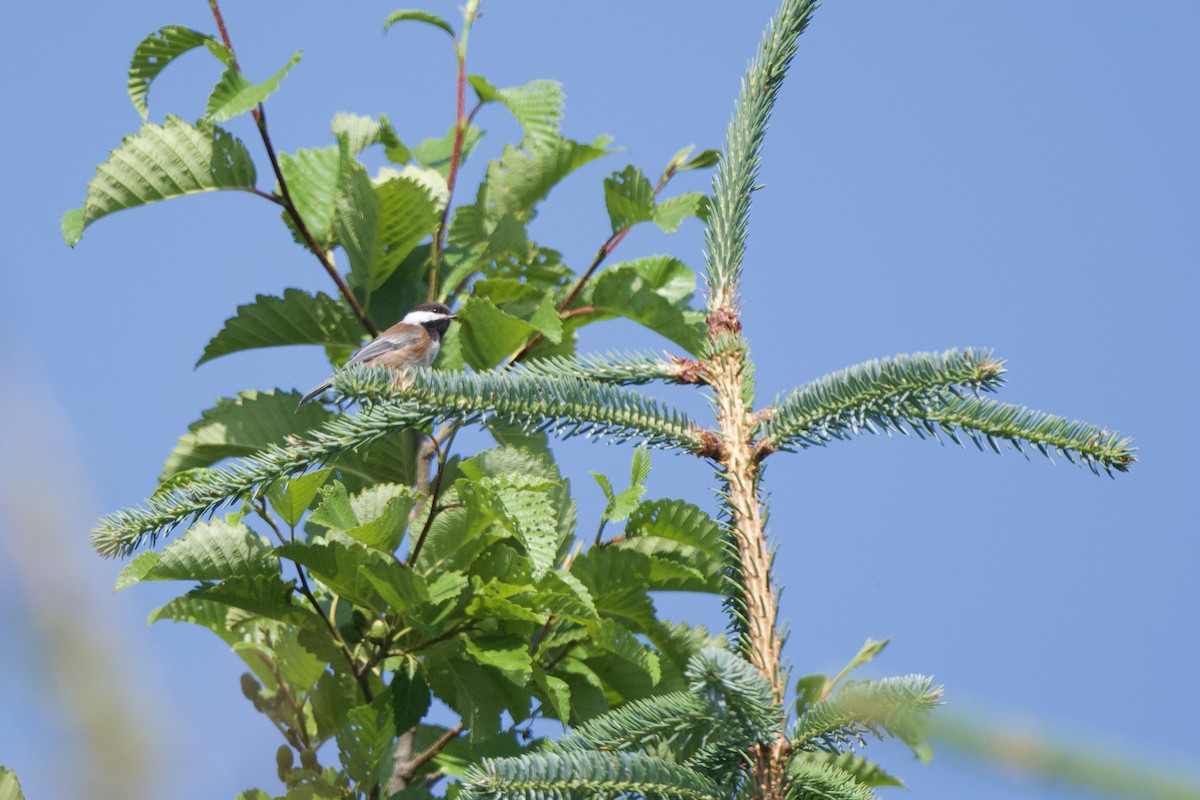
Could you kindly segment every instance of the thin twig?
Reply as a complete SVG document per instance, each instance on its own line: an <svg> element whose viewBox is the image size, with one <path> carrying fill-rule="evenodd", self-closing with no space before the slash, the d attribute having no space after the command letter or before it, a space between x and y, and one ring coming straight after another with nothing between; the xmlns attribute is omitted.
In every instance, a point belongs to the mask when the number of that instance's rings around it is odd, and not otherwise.
<svg viewBox="0 0 1200 800"><path fill-rule="evenodd" d="M418 538L414 543L407 562L411 566L415 566L417 558L429 532L436 514L441 510L438 506L438 500L441 494L447 456L459 426L453 426L444 442L440 442L432 436L429 440L435 448L438 456L438 471L428 500L429 510L424 524Z"/></svg>
<svg viewBox="0 0 1200 800"><path fill-rule="evenodd" d="M268 131L264 105L260 103L251 112L258 129L279 187L280 196L274 200L282 205L308 247L333 281L357 318L371 336L378 336L378 331L363 309L324 248L318 243L301 216L292 198ZM209 4L225 47L229 52L235 69L240 73L240 67L217 0L209 0ZM255 194L267 194L255 190Z"/></svg>

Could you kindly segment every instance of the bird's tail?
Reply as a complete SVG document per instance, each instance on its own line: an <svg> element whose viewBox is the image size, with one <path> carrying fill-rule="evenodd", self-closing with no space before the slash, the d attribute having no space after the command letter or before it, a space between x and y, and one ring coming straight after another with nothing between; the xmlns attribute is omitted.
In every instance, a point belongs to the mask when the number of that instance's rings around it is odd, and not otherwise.
<svg viewBox="0 0 1200 800"><path fill-rule="evenodd" d="M332 384L332 378L315 387L302 397L297 406L296 411L308 401L328 389Z"/></svg>

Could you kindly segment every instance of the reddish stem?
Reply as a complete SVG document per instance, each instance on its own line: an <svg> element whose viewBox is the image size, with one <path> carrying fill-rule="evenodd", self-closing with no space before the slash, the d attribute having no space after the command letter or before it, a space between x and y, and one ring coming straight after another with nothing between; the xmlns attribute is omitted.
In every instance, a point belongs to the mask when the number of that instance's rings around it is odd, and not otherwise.
<svg viewBox="0 0 1200 800"><path fill-rule="evenodd" d="M353 293L328 255L316 240L299 213L293 200L269 135L264 106L260 103L251 111L280 189L280 197L276 199L284 208L309 249L317 258L367 332L372 336L378 335L378 330L367 316ZM235 70L241 70L217 0L208 0L223 43L230 53ZM266 194L256 190L256 194Z"/></svg>

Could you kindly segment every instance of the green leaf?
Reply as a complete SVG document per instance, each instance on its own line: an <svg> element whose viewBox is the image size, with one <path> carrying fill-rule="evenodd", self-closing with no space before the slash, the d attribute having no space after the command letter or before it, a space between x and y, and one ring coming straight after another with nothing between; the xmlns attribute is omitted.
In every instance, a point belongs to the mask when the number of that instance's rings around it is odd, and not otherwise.
<svg viewBox="0 0 1200 800"><path fill-rule="evenodd" d="M373 261L367 280L359 283L372 291L382 286L422 239L434 233L440 221L440 206L428 187L412 177L402 176L384 181L374 188L379 200L379 227Z"/></svg>
<svg viewBox="0 0 1200 800"><path fill-rule="evenodd" d="M266 496L272 508L289 527L295 527L299 522L304 512L308 509L318 492L332 473L332 468L325 468L294 477L283 479L271 485L266 492Z"/></svg>
<svg viewBox="0 0 1200 800"><path fill-rule="evenodd" d="M406 531L409 515L418 496L414 488L395 484L377 484L348 499L341 484L334 484L325 493L323 502L310 518L313 523L337 530L367 545L386 552L394 552L399 545Z"/></svg>
<svg viewBox="0 0 1200 800"><path fill-rule="evenodd" d="M614 174L604 180L604 197L612 229L614 233L634 225L639 222L648 221L654 218L655 204L653 186L639 168L629 165L622 171Z"/></svg>
<svg viewBox="0 0 1200 800"><path fill-rule="evenodd" d="M688 307L687 303L694 291L694 273L682 262L672 257L655 256L617 265L601 273L577 305L590 305L602 314L629 318L655 331L692 353L697 353L704 338L704 317L702 312Z"/></svg>
<svg viewBox="0 0 1200 800"><path fill-rule="evenodd" d="M695 149L695 145L691 145L680 150L670 161L667 168L668 173L673 173L701 168L705 168L718 164L722 153L718 150L710 149L703 150L694 157L689 158Z"/></svg>
<svg viewBox="0 0 1200 800"><path fill-rule="evenodd" d="M395 563L383 554L359 544L332 540L311 544L300 542L290 542L279 547L275 551L280 557L290 559L304 566L333 592L360 607L379 613L386 611L389 605L383 598L367 576L367 571L372 568L385 569Z"/></svg>
<svg viewBox="0 0 1200 800"><path fill-rule="evenodd" d="M579 167L609 153L607 137L599 137L589 145L566 139L557 139L534 151L528 151L506 146L499 159L489 164L484 182L480 188L476 205L494 222L509 213L522 222L528 222L534 215L535 206L546 197L553 187Z"/></svg>
<svg viewBox="0 0 1200 800"><path fill-rule="evenodd" d="M466 637L465 642L466 651L475 661L483 666L495 669L515 685L524 687L529 683L532 673L532 663L527 643L517 636L494 636L490 637Z"/></svg>
<svg viewBox="0 0 1200 800"><path fill-rule="evenodd" d="M0 800L24 800L24 796L18 779L14 771L10 769L0 766Z"/></svg>
<svg viewBox="0 0 1200 800"><path fill-rule="evenodd" d="M447 666L454 691L453 697L443 699L459 714L469 729L471 743L478 743L497 735L500 727L500 715L504 707L503 699L488 672L476 662L460 658L448 662Z"/></svg>
<svg viewBox="0 0 1200 800"><path fill-rule="evenodd" d="M280 155L280 167L288 187L290 196L306 227L319 244L329 246L332 241L335 206L342 174L343 152L337 145L322 148L302 149L291 155L285 153ZM290 219L285 211L284 218Z"/></svg>
<svg viewBox="0 0 1200 800"><path fill-rule="evenodd" d="M205 114L206 118L219 122L231 119L256 107L278 89L280 83L294 65L300 61L301 52L297 51L282 68L269 78L257 84L250 82L235 65L226 69L210 95Z"/></svg>
<svg viewBox="0 0 1200 800"><path fill-rule="evenodd" d="M397 164L404 164L410 160L411 152L399 138L387 116L380 114L377 119L367 116L343 112L337 112L331 122L332 131L347 155L356 156L367 147L381 143L389 160Z"/></svg>
<svg viewBox="0 0 1200 800"><path fill-rule="evenodd" d="M451 25L444 19L429 12L420 10L404 9L392 12L384 21L383 28L385 33L396 23L402 21L414 21L427 23L441 29L455 39L455 34Z"/></svg>
<svg viewBox="0 0 1200 800"><path fill-rule="evenodd" d="M531 323L503 311L486 299L471 296L457 312L459 320L459 335L462 345L462 352L468 364L476 370L485 370L495 367L514 354L539 332Z"/></svg>
<svg viewBox="0 0 1200 800"><path fill-rule="evenodd" d="M253 303L239 306L236 315L226 320L224 327L208 343L196 366L229 353L258 348L302 344L309 344L340 348L357 348L362 342L362 326L345 303L320 292L315 295L293 288L286 288L282 298L259 294Z"/></svg>
<svg viewBox="0 0 1200 800"><path fill-rule="evenodd" d="M332 414L317 404L306 404L297 409L296 404L300 397L298 392L275 391L263 393L252 390L240 393L235 399L220 398L217 405L203 412L200 419L189 426L188 432L182 436L165 463L162 481L184 470L211 465L225 458L250 455L271 444L282 443L288 436L304 432L330 418Z"/></svg>
<svg viewBox="0 0 1200 800"><path fill-rule="evenodd" d="M676 232L684 219L694 216L702 216L706 209L707 199L701 192L688 192L678 196L670 198L659 203L653 208L652 217L654 221L664 233L671 234Z"/></svg>
<svg viewBox="0 0 1200 800"><path fill-rule="evenodd" d="M358 796L365 796L376 786L385 782L390 777L392 744L396 733L393 723L390 698L381 692L371 704L358 705L346 713L347 726L337 732L336 737L341 764L346 773L356 786Z"/></svg>
<svg viewBox="0 0 1200 800"><path fill-rule="evenodd" d="M456 130L452 125L445 137L438 139L432 138L421 141L412 151L412 157L421 165L435 170L444 177L448 175L453 153ZM483 131L473 125L469 125L465 130L461 147L460 164L465 162L478 144L483 135Z"/></svg>
<svg viewBox="0 0 1200 800"><path fill-rule="evenodd" d="M168 116L163 125L144 123L138 134L124 137L121 144L98 169L90 182L81 212L70 212L64 223L64 233L70 246L76 244L85 228L97 219L114 212L170 198L223 189L253 190L256 178L254 166L243 143L227 132L206 121L199 122L194 126L175 116Z"/></svg>
<svg viewBox="0 0 1200 800"><path fill-rule="evenodd" d="M263 617L306 629L326 633L325 623L308 607L297 605L293 585L276 575L233 576L213 586L204 586L189 592L188 596L202 601L219 603L257 617Z"/></svg>
<svg viewBox="0 0 1200 800"><path fill-rule="evenodd" d="M397 734L402 734L416 726L425 715L430 706L432 698L430 690L423 675L419 670L411 675L404 668L395 673L390 685L390 693L394 725Z"/></svg>
<svg viewBox="0 0 1200 800"><path fill-rule="evenodd" d="M481 102L497 101L508 107L524 130L529 150L537 150L552 146L558 138L563 113L564 97L561 84L555 81L539 80L520 86L503 89L498 89L481 76L471 75L468 80L477 93Z"/></svg>
<svg viewBox="0 0 1200 800"><path fill-rule="evenodd" d="M261 575L278 575L280 568L278 558L273 555L271 544L244 525L215 519L197 523L182 536L164 549L151 570L144 576L143 580L219 580L234 576Z"/></svg>
<svg viewBox="0 0 1200 800"><path fill-rule="evenodd" d="M138 44L133 55L128 74L128 94L133 104L143 119L147 118L148 113L147 100L150 84L170 63L181 55L201 45L222 47L214 38L206 34L178 25L168 25L149 35Z"/></svg>
<svg viewBox="0 0 1200 800"><path fill-rule="evenodd" d="M355 160L348 160L342 163L341 179L334 203L333 232L346 253L351 266L351 280L355 285L369 290L379 239L380 220L382 212L380 199L364 167Z"/></svg>

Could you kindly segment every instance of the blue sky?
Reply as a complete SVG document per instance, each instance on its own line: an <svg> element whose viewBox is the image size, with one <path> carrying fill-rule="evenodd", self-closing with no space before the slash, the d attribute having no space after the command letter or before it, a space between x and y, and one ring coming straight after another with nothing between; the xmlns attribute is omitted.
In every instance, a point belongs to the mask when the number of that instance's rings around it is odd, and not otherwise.
<svg viewBox="0 0 1200 800"><path fill-rule="evenodd" d="M872 437L770 461L767 480L794 674L838 670L868 636L894 638L870 674L933 673L947 688L947 706L1169 765L1200 764L1194 729L1200 600L1194 370L1200 261L1198 5L1181 1L1138 4L1070 1L1030 4L827 2L808 29L772 122L752 223L744 288L745 323L759 367L760 404L793 385L871 357L960 346L991 346L1010 363L1004 399L1133 434L1142 461L1114 482L1061 463ZM329 290L313 259L292 244L271 205L247 195L190 198L104 218L70 251L57 233L61 212L79 205L96 164L140 122L125 93L125 68L138 40L168 22L212 30L206 3L19 4L8 12L4 95L0 361L9 383L0 399L0 614L9 623L0 673L0 762L17 769L29 797L101 796L77 783L82 711L131 693L155 797L226 798L254 784L273 791L276 736L236 688L241 663L205 630L143 622L171 593L163 586L108 593L120 565L93 557L86 536L95 517L146 497L173 442L212 400L246 388L307 387L325 376L322 354L294 347L230 356L192 370L205 343L237 305L288 286ZM582 268L607 235L600 180L631 162L655 174L681 146L720 147L739 79L774 3L485 3L471 41L470 68L500 87L550 77L566 85L565 134L582 140L609 133L624 151L583 168L552 195L532 232ZM415 26L379 34L390 4L296 2L281 6L227 0L224 9L243 69L261 79L302 48L305 56L267 106L277 149L327 145L334 112L388 113L406 142L442 134L453 118L453 62L445 35ZM874 751L921 796L1065 798L1081 795L973 766L945 752L924 768L897 748ZM198 52L175 63L150 90L151 116L198 117L218 70ZM570 441L559 450L589 529L602 503L588 470L626 476L630 450ZM656 453L650 493L712 505L704 465ZM668 251L701 268L701 229L694 223L672 238L641 229L621 244L616 259ZM590 328L583 350L664 348L664 344L617 322ZM663 597L664 613L722 627L717 605L706 599ZM480 116L486 158L517 133L498 108ZM231 125L255 153L263 188L269 171L244 119ZM703 416L704 401L676 389L664 392ZM689 176L678 188L706 188L706 176ZM423 5L452 18L451 2Z"/></svg>

